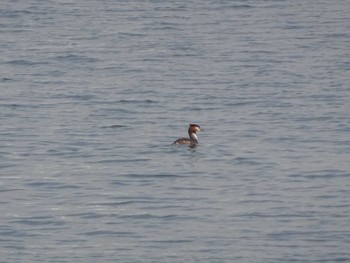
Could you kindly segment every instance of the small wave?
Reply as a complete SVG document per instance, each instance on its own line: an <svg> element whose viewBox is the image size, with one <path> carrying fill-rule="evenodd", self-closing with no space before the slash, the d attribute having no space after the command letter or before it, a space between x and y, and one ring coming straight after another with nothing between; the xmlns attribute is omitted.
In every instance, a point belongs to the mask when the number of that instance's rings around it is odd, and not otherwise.
<svg viewBox="0 0 350 263"><path fill-rule="evenodd" d="M109 128L113 129L120 128L124 128L128 126L122 125L114 124L116 125L104 126L100 128Z"/></svg>

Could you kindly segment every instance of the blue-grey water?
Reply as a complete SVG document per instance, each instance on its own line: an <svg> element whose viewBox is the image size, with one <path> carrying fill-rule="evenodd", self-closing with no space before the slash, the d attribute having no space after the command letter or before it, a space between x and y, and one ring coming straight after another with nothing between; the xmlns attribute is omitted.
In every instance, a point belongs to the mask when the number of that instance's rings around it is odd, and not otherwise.
<svg viewBox="0 0 350 263"><path fill-rule="evenodd" d="M350 262L350 36L349 1L307 1L213 0L159 1L39 0L17 1L4 0L0 7L0 203L0 262L239 262ZM199 147L170 146L175 139L186 136L188 123L197 123L205 130L199 134Z"/></svg>

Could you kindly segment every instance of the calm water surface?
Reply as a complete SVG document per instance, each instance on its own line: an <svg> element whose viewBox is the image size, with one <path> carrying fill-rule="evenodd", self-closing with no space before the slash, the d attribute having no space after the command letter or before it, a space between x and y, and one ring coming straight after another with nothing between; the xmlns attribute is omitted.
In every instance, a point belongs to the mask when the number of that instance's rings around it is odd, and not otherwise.
<svg viewBox="0 0 350 263"><path fill-rule="evenodd" d="M145 1L30 1L3 1L0 8L0 120L0 186L1 208L0 223L0 262L270 262L350 262L350 136L349 106L350 102L350 38L349 1ZM198 123L206 130L199 134L200 145L195 148L171 146L173 140L186 135L188 123Z"/></svg>

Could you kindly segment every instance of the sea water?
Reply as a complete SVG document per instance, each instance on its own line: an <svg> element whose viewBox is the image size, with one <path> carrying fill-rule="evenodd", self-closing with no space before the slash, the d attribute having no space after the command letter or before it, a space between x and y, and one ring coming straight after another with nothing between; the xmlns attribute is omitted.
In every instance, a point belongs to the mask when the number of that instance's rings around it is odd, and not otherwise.
<svg viewBox="0 0 350 263"><path fill-rule="evenodd" d="M349 1L219 1L111 1L71 1L2 1L0 12L1 35L0 50L0 203L1 262L213 262L350 262L350 229L350 38ZM200 144L194 148L170 145L175 139L186 136L189 123L196 123L205 130L198 134Z"/></svg>

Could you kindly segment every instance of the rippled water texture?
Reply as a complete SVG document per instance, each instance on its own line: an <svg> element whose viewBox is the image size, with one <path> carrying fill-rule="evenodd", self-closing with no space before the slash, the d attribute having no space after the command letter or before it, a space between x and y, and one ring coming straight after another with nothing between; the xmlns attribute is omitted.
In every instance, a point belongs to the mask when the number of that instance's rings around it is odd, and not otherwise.
<svg viewBox="0 0 350 263"><path fill-rule="evenodd" d="M350 64L349 1L256 1L136 1L39 1L4 1L0 6L0 120L0 191L1 213L0 218L1 262L160 262L350 262L350 257L350 163ZM188 123L197 123L205 130L199 134L200 145L194 148L170 145L176 139L187 135Z"/></svg>

